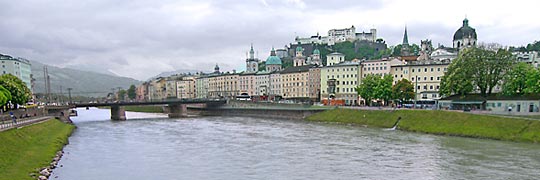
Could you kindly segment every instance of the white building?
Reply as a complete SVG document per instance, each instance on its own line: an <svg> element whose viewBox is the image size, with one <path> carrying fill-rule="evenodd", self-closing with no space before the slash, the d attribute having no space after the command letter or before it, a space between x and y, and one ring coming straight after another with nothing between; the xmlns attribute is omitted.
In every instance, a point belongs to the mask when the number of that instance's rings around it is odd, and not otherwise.
<svg viewBox="0 0 540 180"><path fill-rule="evenodd" d="M341 63L345 61L345 55L341 53L337 52L333 52L335 53L328 54L327 57L327 61L326 66L330 66L335 65Z"/></svg>
<svg viewBox="0 0 540 180"><path fill-rule="evenodd" d="M328 36L320 36L318 32L317 35L305 38L296 37L295 40L296 43L307 44L324 44L333 45L337 43L348 41L353 42L357 40L363 40L373 42L375 42L377 38L377 30L373 28L368 32L356 33L356 29L353 25L349 28L337 29L332 29L328 31Z"/></svg>
<svg viewBox="0 0 540 180"><path fill-rule="evenodd" d="M31 65L30 61L22 58L14 58L10 56L6 55L0 54L0 66L1 64L0 71L0 75L5 74L11 74L22 80L27 86L30 89L32 89L31 80L32 73L31 70Z"/></svg>
<svg viewBox="0 0 540 180"><path fill-rule="evenodd" d="M540 61L539 53L535 51L531 51L533 52L516 52L512 53L517 59L518 62L524 62L532 65L533 67L537 68L540 66L538 65Z"/></svg>

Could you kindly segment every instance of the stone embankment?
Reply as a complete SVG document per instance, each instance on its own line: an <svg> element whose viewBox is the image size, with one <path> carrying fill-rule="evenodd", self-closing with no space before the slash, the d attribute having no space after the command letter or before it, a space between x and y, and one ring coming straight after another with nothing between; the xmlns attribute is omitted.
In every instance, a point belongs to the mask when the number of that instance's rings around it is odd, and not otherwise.
<svg viewBox="0 0 540 180"><path fill-rule="evenodd" d="M41 168L39 171L39 174L31 173L30 176L39 180L46 180L50 178L52 174L53 169L55 169L58 165L58 163L62 157L64 153L63 150L61 150L56 153L56 154L49 166Z"/></svg>

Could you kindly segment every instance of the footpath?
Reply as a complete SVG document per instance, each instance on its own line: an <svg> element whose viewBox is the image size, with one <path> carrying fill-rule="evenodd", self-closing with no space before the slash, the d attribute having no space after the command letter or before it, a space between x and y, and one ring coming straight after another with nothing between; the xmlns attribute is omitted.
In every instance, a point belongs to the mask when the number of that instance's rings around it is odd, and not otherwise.
<svg viewBox="0 0 540 180"><path fill-rule="evenodd" d="M23 119L18 118L16 119L16 123L12 121L1 121L0 124L0 132L14 128L22 127L33 124L42 122L46 120L54 118L55 117L49 116L39 116L41 117L22 118Z"/></svg>

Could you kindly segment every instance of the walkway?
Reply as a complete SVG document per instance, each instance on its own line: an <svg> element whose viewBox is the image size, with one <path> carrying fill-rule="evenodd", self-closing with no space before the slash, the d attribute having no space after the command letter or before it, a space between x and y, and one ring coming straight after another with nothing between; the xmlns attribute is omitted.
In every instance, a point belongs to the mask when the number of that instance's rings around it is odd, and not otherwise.
<svg viewBox="0 0 540 180"><path fill-rule="evenodd" d="M42 116L40 117L28 118L18 119L16 124L11 121L1 121L0 126L0 132L14 128L22 127L50 119L55 118L51 116Z"/></svg>

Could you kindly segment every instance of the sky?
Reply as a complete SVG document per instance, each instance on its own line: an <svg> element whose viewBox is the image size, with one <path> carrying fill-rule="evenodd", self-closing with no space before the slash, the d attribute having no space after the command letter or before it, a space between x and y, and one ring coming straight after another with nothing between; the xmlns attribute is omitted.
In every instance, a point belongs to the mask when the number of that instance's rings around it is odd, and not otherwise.
<svg viewBox="0 0 540 180"><path fill-rule="evenodd" d="M50 65L105 73L145 80L162 72L180 70L193 70L211 72L217 63L223 71L240 70L245 69L245 57L252 42L259 59L267 59L272 47L281 48L293 42L296 36L308 37L317 33L324 35L331 29L355 26L358 32L367 31L371 28L376 28L379 37L384 39L390 47L401 43L405 25L408 29L409 43L419 44L422 39L431 39L434 46L439 44L450 46L454 32L462 25L462 21L466 16L469 20L469 25L476 29L479 42L498 43L507 46L520 46L540 39L540 24L537 20L540 1L534 0L493 1L449 0L364 0L360 1L344 0L197 0L22 0L14 1L0 0L0 53L37 61Z"/></svg>

